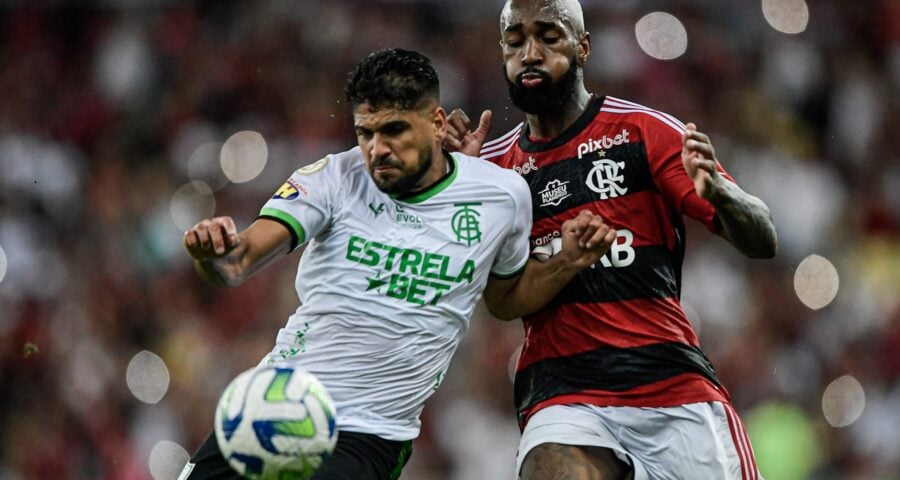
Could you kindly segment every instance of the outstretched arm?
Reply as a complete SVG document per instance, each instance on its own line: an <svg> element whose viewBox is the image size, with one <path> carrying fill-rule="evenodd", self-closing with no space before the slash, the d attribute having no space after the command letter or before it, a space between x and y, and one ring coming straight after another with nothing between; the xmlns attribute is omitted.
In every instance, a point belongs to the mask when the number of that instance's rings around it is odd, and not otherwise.
<svg viewBox="0 0 900 480"><path fill-rule="evenodd" d="M238 235L233 220L229 217L217 217L204 220L185 232L183 239L185 248L194 260L195 267L206 280L218 286L236 286L289 251L291 239L290 232L281 223L261 218L256 221L249 227Z"/></svg>
<svg viewBox="0 0 900 480"><path fill-rule="evenodd" d="M762 200L744 191L734 183L720 175L714 149L707 134L697 131L695 124L689 122L683 135L682 161L688 174L693 181L697 194L711 203L716 208L716 219L719 229L719 234L745 255L752 258L773 258L777 250L777 234L768 208Z"/></svg>
<svg viewBox="0 0 900 480"><path fill-rule="evenodd" d="M575 218L564 222L562 229L562 250L544 262L533 259L529 260L523 273L514 279L490 279L484 293L485 304L490 312L500 320L511 320L535 313L552 300L561 289L573 279L578 272L595 263L608 251L615 239L616 231L605 224L599 216L584 210Z"/></svg>

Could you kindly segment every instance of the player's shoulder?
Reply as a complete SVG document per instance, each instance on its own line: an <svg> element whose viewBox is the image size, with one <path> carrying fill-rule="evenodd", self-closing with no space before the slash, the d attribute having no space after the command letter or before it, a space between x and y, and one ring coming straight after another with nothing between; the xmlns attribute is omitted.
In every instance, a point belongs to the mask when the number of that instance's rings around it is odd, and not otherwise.
<svg viewBox="0 0 900 480"><path fill-rule="evenodd" d="M457 152L452 153L455 160L461 169L462 174L473 179L482 180L488 183L513 183L524 182L521 176L510 170L502 167L492 162L480 157L473 157Z"/></svg>
<svg viewBox="0 0 900 480"><path fill-rule="evenodd" d="M482 158L470 156L454 151L453 156L460 170L460 176L471 182L479 183L484 189L495 189L507 192L517 199L523 195L529 196L529 187L523 178L512 170L505 168Z"/></svg>
<svg viewBox="0 0 900 480"><path fill-rule="evenodd" d="M492 140L485 142L482 146L480 153L480 157L491 162L498 162L507 153L515 147L521 134L521 132L524 127L524 122L521 122L506 133Z"/></svg>
<svg viewBox="0 0 900 480"><path fill-rule="evenodd" d="M681 135L685 129L685 125L673 115L635 102L611 96L605 96L600 111L607 119L635 124L643 130L652 131L674 132Z"/></svg>
<svg viewBox="0 0 900 480"><path fill-rule="evenodd" d="M358 146L342 152L329 154L316 161L305 165L294 171L293 176L295 177L326 176L338 179L343 179L354 173L361 172L365 173L364 164L360 148Z"/></svg>

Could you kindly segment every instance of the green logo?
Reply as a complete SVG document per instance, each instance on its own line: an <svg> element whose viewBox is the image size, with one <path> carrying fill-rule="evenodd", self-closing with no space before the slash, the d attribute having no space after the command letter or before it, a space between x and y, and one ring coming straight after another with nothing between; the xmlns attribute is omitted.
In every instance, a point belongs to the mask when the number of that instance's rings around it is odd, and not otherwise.
<svg viewBox="0 0 900 480"><path fill-rule="evenodd" d="M480 202L469 202L465 203L457 203L453 205L459 208L454 214L451 220L451 227L459 242L466 242L467 246L471 246L475 242L481 242L481 237L480 224L479 222L480 212L470 207L482 205Z"/></svg>
<svg viewBox="0 0 900 480"><path fill-rule="evenodd" d="M474 261L468 259L461 265L453 266L450 256L384 244L354 235L349 238L346 255L347 260L375 269L376 273L374 277L366 277L367 283L366 291L374 290L380 294L410 302L419 305L435 305L456 284L472 282L476 270Z"/></svg>
<svg viewBox="0 0 900 480"><path fill-rule="evenodd" d="M382 213L384 212L385 208L385 207L384 203L380 203L377 208L375 207L374 203L369 203L368 206L373 213L376 218Z"/></svg>

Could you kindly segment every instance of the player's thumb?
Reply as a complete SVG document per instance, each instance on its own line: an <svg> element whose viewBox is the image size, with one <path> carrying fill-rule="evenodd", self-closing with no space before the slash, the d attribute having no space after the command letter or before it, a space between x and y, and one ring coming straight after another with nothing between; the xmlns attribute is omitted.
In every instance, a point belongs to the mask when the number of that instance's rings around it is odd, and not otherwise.
<svg viewBox="0 0 900 480"><path fill-rule="evenodd" d="M474 133L479 142L483 143L489 133L491 129L492 123L492 110L485 110L481 115L478 127Z"/></svg>

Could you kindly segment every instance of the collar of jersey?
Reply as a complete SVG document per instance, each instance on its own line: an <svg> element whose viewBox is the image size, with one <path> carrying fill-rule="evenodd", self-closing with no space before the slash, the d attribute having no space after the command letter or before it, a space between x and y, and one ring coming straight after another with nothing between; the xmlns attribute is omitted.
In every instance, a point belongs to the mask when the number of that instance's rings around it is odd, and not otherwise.
<svg viewBox="0 0 900 480"><path fill-rule="evenodd" d="M546 142L534 142L529 137L530 130L526 121L520 133L520 146L523 151L531 153L535 153L552 149L563 145L574 138L586 128L593 120L600 110L606 97L592 94L592 98L585 110L574 123L565 130L558 136Z"/></svg>
<svg viewBox="0 0 900 480"><path fill-rule="evenodd" d="M395 200L406 203L420 203L425 201L440 193L450 185L456 179L459 169L456 160L452 154L447 153L446 155L451 167L451 171L439 180L424 190L410 194L393 194L389 195Z"/></svg>

